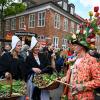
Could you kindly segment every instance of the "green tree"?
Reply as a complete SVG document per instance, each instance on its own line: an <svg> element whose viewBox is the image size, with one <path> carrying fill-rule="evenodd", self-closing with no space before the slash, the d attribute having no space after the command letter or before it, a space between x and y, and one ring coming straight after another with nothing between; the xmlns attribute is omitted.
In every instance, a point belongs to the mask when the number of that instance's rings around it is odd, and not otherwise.
<svg viewBox="0 0 100 100"><path fill-rule="evenodd" d="M12 15L14 15L19 13L25 10L26 8L25 4L21 3L15 3L15 0L0 0L0 14L1 28L1 34L3 38L4 36L4 31L5 25L4 21L5 17Z"/></svg>

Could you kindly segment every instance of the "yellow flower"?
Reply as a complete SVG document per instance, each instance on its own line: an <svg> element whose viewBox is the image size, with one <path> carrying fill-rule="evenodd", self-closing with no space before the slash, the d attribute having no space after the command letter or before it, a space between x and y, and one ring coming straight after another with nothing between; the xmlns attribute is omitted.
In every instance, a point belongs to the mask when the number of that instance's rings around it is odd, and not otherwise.
<svg viewBox="0 0 100 100"><path fill-rule="evenodd" d="M91 10L89 13L89 16L93 16L93 12Z"/></svg>
<svg viewBox="0 0 100 100"><path fill-rule="evenodd" d="M72 36L73 39L76 39L76 35L74 33Z"/></svg>

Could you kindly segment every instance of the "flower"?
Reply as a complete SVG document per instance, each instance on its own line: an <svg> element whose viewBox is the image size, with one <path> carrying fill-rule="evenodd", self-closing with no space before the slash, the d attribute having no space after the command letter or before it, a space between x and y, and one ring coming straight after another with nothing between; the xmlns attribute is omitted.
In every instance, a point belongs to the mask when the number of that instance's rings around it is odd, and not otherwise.
<svg viewBox="0 0 100 100"><path fill-rule="evenodd" d="M98 12L99 8L100 7L96 6L94 8L94 12Z"/></svg>
<svg viewBox="0 0 100 100"><path fill-rule="evenodd" d="M91 10L89 13L89 16L93 16L93 12Z"/></svg>
<svg viewBox="0 0 100 100"><path fill-rule="evenodd" d="M93 32L93 28L92 27L89 31L89 33L92 33Z"/></svg>
<svg viewBox="0 0 100 100"><path fill-rule="evenodd" d="M95 15L95 17L98 17L100 14L100 13L96 12Z"/></svg>
<svg viewBox="0 0 100 100"><path fill-rule="evenodd" d="M86 34L86 30L84 30L83 34Z"/></svg>
<svg viewBox="0 0 100 100"><path fill-rule="evenodd" d="M94 42L95 42L95 38L93 38L89 41Z"/></svg>
<svg viewBox="0 0 100 100"><path fill-rule="evenodd" d="M80 30L78 30L77 29L76 34L79 34Z"/></svg>
<svg viewBox="0 0 100 100"><path fill-rule="evenodd" d="M72 36L73 39L76 39L76 35L74 33Z"/></svg>

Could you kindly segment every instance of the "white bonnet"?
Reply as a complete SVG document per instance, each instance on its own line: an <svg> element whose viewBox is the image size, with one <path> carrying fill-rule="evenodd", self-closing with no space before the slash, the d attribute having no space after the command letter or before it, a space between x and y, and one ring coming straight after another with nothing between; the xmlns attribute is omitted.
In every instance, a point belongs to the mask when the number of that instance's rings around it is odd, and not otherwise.
<svg viewBox="0 0 100 100"><path fill-rule="evenodd" d="M16 45L20 40L17 36L13 35L12 37L12 41L11 46L12 47L11 52L14 48L15 50Z"/></svg>
<svg viewBox="0 0 100 100"><path fill-rule="evenodd" d="M33 36L31 39L31 44L29 50L32 50L33 48L33 46L34 48L37 43L38 42L36 38Z"/></svg>

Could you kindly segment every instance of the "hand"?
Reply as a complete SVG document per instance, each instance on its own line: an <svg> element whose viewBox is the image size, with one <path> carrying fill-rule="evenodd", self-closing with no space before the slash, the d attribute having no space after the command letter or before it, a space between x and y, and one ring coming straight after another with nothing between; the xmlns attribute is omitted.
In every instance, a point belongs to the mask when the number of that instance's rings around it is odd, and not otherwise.
<svg viewBox="0 0 100 100"><path fill-rule="evenodd" d="M67 81L67 77L66 76L61 79L62 82L66 82Z"/></svg>
<svg viewBox="0 0 100 100"><path fill-rule="evenodd" d="M38 74L42 72L41 71L39 68L32 68L33 71Z"/></svg>
<svg viewBox="0 0 100 100"><path fill-rule="evenodd" d="M72 92L73 90L72 94L74 95L78 93L79 92L83 91L84 90L84 86L81 84L76 84L76 85L72 87Z"/></svg>
<svg viewBox="0 0 100 100"><path fill-rule="evenodd" d="M11 78L11 74L8 72L5 73L5 78L8 80L12 79Z"/></svg>

